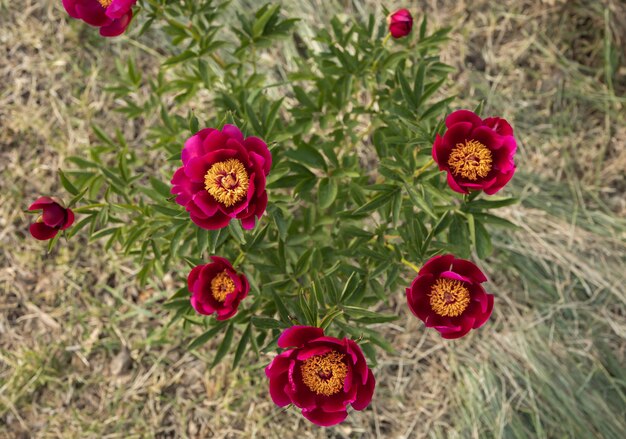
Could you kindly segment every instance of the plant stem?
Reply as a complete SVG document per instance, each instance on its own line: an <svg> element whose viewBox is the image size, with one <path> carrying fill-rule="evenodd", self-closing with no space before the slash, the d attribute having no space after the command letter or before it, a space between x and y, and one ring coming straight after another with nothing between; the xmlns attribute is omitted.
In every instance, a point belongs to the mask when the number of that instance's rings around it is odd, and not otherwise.
<svg viewBox="0 0 626 439"><path fill-rule="evenodd" d="M407 260L403 257L401 260L402 263L408 267L409 267L419 274L420 268L421 267L419 267Z"/></svg>
<svg viewBox="0 0 626 439"><path fill-rule="evenodd" d="M430 159L426 164L414 172L414 178L416 178L424 172L424 171L435 163L434 159Z"/></svg>

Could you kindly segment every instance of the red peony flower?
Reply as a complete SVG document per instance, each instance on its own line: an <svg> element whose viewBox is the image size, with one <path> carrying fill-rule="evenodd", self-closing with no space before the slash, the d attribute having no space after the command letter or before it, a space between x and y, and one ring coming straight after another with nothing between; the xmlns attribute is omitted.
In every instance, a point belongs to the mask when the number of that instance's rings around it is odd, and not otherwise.
<svg viewBox="0 0 626 439"><path fill-rule="evenodd" d="M413 18L410 12L406 9L400 9L389 16L388 20L389 30L393 38L401 38L407 36L411 32L413 24Z"/></svg>
<svg viewBox="0 0 626 439"><path fill-rule="evenodd" d="M217 313L217 320L226 320L236 314L239 304L248 294L250 287L245 275L237 273L228 260L217 256L212 256L212 263L194 267L188 276L188 287L191 294L191 306L199 313L205 315Z"/></svg>
<svg viewBox="0 0 626 439"><path fill-rule="evenodd" d="M443 136L437 135L433 146L432 153L434 160L439 164L439 169L447 171L447 180L449 185L454 191L466 194L473 190L481 190L490 195L496 193L512 178L515 171L514 156L517 148L516 141L513 135L513 130L506 120L496 117L482 120L479 116L468 110L458 110L449 115L445 122L447 129Z"/></svg>
<svg viewBox="0 0 626 439"><path fill-rule="evenodd" d="M290 348L275 357L265 370L270 382L270 394L274 403L281 407L292 403L301 409L305 418L319 426L331 426L342 422L347 416L346 406L350 403L355 410L362 410L369 405L374 391L375 379L358 345L347 337L342 340L324 335L323 329L315 327L301 326L294 326L285 330L278 339L278 346L282 348Z"/></svg>
<svg viewBox="0 0 626 439"><path fill-rule="evenodd" d="M444 338L451 339L459 338L465 335L472 329L477 329L487 321L493 311L494 299L492 294L487 294L480 284L488 280L476 265L469 261L456 258L452 255L442 255L433 257L422 267L417 276L413 281L411 287L406 289L408 305L412 312L429 327L434 327Z"/></svg>
<svg viewBox="0 0 626 439"><path fill-rule="evenodd" d="M59 230L65 230L73 224L74 220L74 214L71 209L63 207L56 199L49 197L40 197L27 209L31 211L38 210L42 210L43 212L36 222L31 224L29 230L32 236L39 240L48 240L53 238L58 234Z"/></svg>
<svg viewBox="0 0 626 439"><path fill-rule="evenodd" d="M271 154L264 142L256 137L245 137L237 127L226 124L221 131L213 128L203 129L187 140L181 155L183 166L176 171L171 181L174 186L170 193L177 194L176 202L185 207L194 223L203 228L212 230L223 228L234 218L240 219L244 229L253 229L257 217L263 214L267 205L267 194L265 188L266 177L270 170L272 162Z"/></svg>
<svg viewBox="0 0 626 439"><path fill-rule="evenodd" d="M63 0L63 6L71 17L83 20L90 25L100 28L100 35L107 37L112 37L120 35L125 32L133 16L132 8L136 3L137 0Z"/></svg>

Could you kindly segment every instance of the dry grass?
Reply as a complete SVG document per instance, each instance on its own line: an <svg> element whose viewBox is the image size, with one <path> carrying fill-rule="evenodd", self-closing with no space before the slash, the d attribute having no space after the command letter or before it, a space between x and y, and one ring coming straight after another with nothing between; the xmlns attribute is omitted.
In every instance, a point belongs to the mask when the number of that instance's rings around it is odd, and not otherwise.
<svg viewBox="0 0 626 439"><path fill-rule="evenodd" d="M232 371L226 362L208 371L211 347L188 353L182 348L188 338L178 326L165 327L168 315L159 304L182 278L178 273L138 291L131 265L77 239L48 256L43 245L27 237L28 216L22 212L37 195L60 191L55 174L68 155L79 153L91 142L90 123L123 127L138 145L143 135L109 109L115 106L102 91L102 78L114 73L111 60L130 47L127 40L102 42L93 31L67 19L58 2L38 0L0 1L0 41L5 55L0 62L0 161L2 188L0 195L0 437L283 437L372 437L395 438L430 437L621 437L625 430L626 293L624 289L626 129L626 71L612 72L604 52L609 42L618 50L626 44L625 6L618 2L531 0L417 2L435 22L456 27L443 57L459 70L451 90L468 103L485 100L485 114L501 114L513 121L520 141L519 170L510 192L522 194L522 204L505 212L521 228L517 233L496 233L496 254L484 265L499 303L488 328L454 343L445 342L407 314L401 291L393 295L391 305L403 318L382 328L398 352L380 357L376 398L368 411L352 413L348 422L334 429L314 429L298 415L285 416L270 402L262 369L269 357ZM376 6L355 2L345 6L350 14L374 10ZM302 8L302 15L320 8L320 0L307 0ZM325 20L309 14L306 21Z"/></svg>

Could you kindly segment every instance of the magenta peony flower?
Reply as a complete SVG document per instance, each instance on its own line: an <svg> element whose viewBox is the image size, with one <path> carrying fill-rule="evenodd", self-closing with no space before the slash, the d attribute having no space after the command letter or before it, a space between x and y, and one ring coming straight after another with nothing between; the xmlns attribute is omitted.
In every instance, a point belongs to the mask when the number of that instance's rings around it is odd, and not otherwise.
<svg viewBox="0 0 626 439"><path fill-rule="evenodd" d="M31 211L38 210L42 210L43 212L36 222L31 224L29 230L32 236L39 240L48 240L53 238L58 234L59 230L65 230L73 224L74 220L74 214L71 209L63 207L60 202L54 198L48 197L40 197L27 209Z"/></svg>
<svg viewBox="0 0 626 439"><path fill-rule="evenodd" d="M480 284L488 280L476 265L469 261L456 258L451 254L432 257L420 270L417 277L413 281L411 287L406 289L408 305L412 312L429 327L434 327L444 338L451 339L459 338L465 335L472 329L476 329L483 325L489 318L493 310L494 298L492 294L487 294Z"/></svg>
<svg viewBox="0 0 626 439"><path fill-rule="evenodd" d="M135 4L137 0L63 0L63 6L71 17L80 19L92 26L99 27L101 36L112 37L120 35L125 32L133 16L132 8Z"/></svg>
<svg viewBox="0 0 626 439"><path fill-rule="evenodd" d="M194 223L203 228L212 230L226 227L233 218L240 219L244 229L252 229L255 225L256 218L263 214L267 205L267 194L265 188L266 177L270 170L272 162L271 154L264 142L256 137L245 137L237 127L226 124L221 131L213 128L203 129L187 140L181 155L183 166L176 171L171 181L173 185L171 193L177 194L176 202L185 207Z"/></svg>
<svg viewBox="0 0 626 439"><path fill-rule="evenodd" d="M266 374L269 379L270 395L275 404L282 407L292 403L300 408L304 417L319 426L331 426L342 422L347 416L346 406L350 403L355 410L362 410L370 404L375 386L375 378L368 366L361 350L355 342L347 338L342 339L326 336L321 328L304 326L293 326L282 333L277 342L280 348L290 348L275 357L265 370Z"/></svg>
<svg viewBox="0 0 626 439"><path fill-rule="evenodd" d="M440 169L447 171L447 180L449 185L454 191L466 194L473 190L481 190L490 195L496 193L512 178L516 168L513 159L517 148L516 141L513 135L513 130L506 120L496 117L482 120L479 116L468 110L458 110L449 115L445 122L447 129L443 136L437 135L433 145L432 154Z"/></svg>
<svg viewBox="0 0 626 439"><path fill-rule="evenodd" d="M199 313L205 315L216 313L217 320L225 320L235 315L241 302L248 294L250 287L245 275L237 273L228 260L217 256L212 256L212 263L194 267L188 276L188 287L191 294L191 306Z"/></svg>
<svg viewBox="0 0 626 439"><path fill-rule="evenodd" d="M406 9L401 9L391 14L388 18L389 32L391 33L392 37L398 39L407 36L411 32L413 24L413 18L410 12Z"/></svg>

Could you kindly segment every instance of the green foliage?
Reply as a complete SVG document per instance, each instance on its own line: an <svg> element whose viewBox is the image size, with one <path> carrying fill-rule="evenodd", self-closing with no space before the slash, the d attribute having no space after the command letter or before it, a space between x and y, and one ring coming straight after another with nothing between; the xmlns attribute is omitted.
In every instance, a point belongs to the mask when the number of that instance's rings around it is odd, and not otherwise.
<svg viewBox="0 0 626 439"><path fill-rule="evenodd" d="M278 5L263 5L253 14L233 13L227 2L186 0L142 0L142 44L162 62L158 72L142 72L133 58L117 61L118 76L107 86L119 110L147 130L147 142L140 147L129 146L121 133L94 126L97 142L83 157L70 157L73 168L60 173L61 183L79 205L74 210L82 218L69 234L84 230L92 240L105 240L107 248L136 257L139 283L175 270L182 285L190 266L206 262L211 254L228 258L251 282L251 296L243 302L236 316L226 322L196 316L189 304L186 288L182 288L164 305L173 312L172 322L203 327L203 333L189 343L190 350L217 336L224 337L211 364L215 365L230 351L236 366L247 351L261 352L273 350L280 330L297 323L329 328L332 333L360 338L366 354L375 362L373 344L389 351L393 348L370 325L390 322L397 317L377 311L390 292L404 289L413 273L407 271L436 254L451 252L466 258L473 252L483 259L493 251L488 227L509 225L488 210L512 204L516 199L481 199L474 196L461 197L450 191L431 159L431 145L454 98L441 93L451 68L439 60L438 48L446 39L448 28L428 33L426 16L418 32L404 42L382 43L387 26L382 18L371 16L367 22L334 18L309 42L298 36L298 20L284 17ZM236 124L247 136L258 135L270 145L274 163L267 181L269 208L254 230L244 231L237 221L218 231L201 230L192 223L185 209L174 202L169 182L179 162L184 141L204 126L220 128L226 123ZM298 58L281 60L281 46L294 44Z"/></svg>

